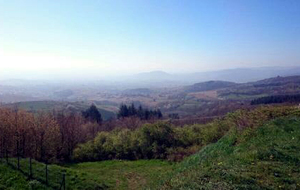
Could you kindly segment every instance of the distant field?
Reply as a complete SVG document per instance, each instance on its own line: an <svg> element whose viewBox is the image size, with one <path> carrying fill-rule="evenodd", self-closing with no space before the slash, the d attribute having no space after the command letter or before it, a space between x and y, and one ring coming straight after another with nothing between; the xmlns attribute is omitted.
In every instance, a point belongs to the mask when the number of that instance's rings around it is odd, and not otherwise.
<svg viewBox="0 0 300 190"><path fill-rule="evenodd" d="M189 93L189 95L193 96L198 99L211 100L218 99L218 96L217 91L207 91L203 92L199 92Z"/></svg>
<svg viewBox="0 0 300 190"><path fill-rule="evenodd" d="M27 102L20 102L11 104L7 104L3 106L15 108L14 107L18 106L17 107L28 111L35 112L41 111L50 112L54 110L67 111L75 111L80 112L85 110L88 109L91 104L92 103L84 102L69 102L49 101L31 101ZM103 118L105 120L115 116L115 113L106 109L102 109L106 107L103 106L99 106L97 107Z"/></svg>
<svg viewBox="0 0 300 190"><path fill-rule="evenodd" d="M263 97L268 96L268 94L264 94L252 95L248 94L250 95L244 94L236 94L232 93L234 94L229 94L225 96L220 96L223 98L233 100L237 100L254 99Z"/></svg>

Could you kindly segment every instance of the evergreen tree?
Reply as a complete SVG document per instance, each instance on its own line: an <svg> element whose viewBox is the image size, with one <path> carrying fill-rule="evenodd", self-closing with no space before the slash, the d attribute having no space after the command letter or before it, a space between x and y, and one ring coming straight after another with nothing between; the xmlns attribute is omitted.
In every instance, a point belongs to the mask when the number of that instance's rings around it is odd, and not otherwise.
<svg viewBox="0 0 300 190"><path fill-rule="evenodd" d="M126 105L125 104L121 104L118 114L118 118L122 118L130 116L129 115L129 111Z"/></svg>
<svg viewBox="0 0 300 190"><path fill-rule="evenodd" d="M159 119L163 117L163 116L160 110L158 109L155 110L143 109L144 108L140 105L137 110L132 102L132 104L131 105L127 107L125 104L121 104L118 114L118 118L123 118L127 117L136 116L140 118L142 120L147 120L152 118L156 118Z"/></svg>
<svg viewBox="0 0 300 190"><path fill-rule="evenodd" d="M97 108L94 104L92 104L89 109L85 110L87 111L82 112L83 117L91 122L98 122L96 123L101 124L102 120L102 118L101 114Z"/></svg>
<svg viewBox="0 0 300 190"><path fill-rule="evenodd" d="M130 105L128 109L129 115L129 116L133 116L137 115L137 111L133 103L132 102L131 107Z"/></svg>
<svg viewBox="0 0 300 190"><path fill-rule="evenodd" d="M162 113L160 109L158 109L157 112L157 118L159 119L163 117Z"/></svg>
<svg viewBox="0 0 300 190"><path fill-rule="evenodd" d="M142 120L144 117L144 111L141 105L140 105L137 112L138 117Z"/></svg>
<svg viewBox="0 0 300 190"><path fill-rule="evenodd" d="M150 113L151 114L149 110L147 109L145 109L144 114L144 119L146 120L150 119L150 115L151 117Z"/></svg>

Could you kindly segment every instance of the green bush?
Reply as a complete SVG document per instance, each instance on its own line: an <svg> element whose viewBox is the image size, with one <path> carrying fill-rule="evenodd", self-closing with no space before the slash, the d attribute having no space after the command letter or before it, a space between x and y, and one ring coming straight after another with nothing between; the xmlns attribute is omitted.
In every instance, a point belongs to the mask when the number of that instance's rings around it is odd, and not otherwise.
<svg viewBox="0 0 300 190"><path fill-rule="evenodd" d="M140 136L139 141L139 145L143 158L165 158L166 156L165 154L167 149L173 146L174 144L174 130L169 124L165 123L156 123L154 124L147 124L142 127L138 132Z"/></svg>
<svg viewBox="0 0 300 190"><path fill-rule="evenodd" d="M99 132L95 139L84 144L79 145L74 152L74 157L75 161L92 161L116 159L125 159L129 160L144 159L160 159L179 160L197 151L202 147L216 142L226 134L230 129L234 129L238 132L243 132L243 137L238 141L243 141L251 137L253 130L266 122L275 118L290 115L300 115L300 110L295 107L282 106L276 107L266 106L268 107L260 107L254 110L240 110L233 113L230 113L224 118L205 125L197 124L191 126L187 125L181 128L173 126L166 122L159 122L152 124L146 124L139 128L134 130L124 129L117 129L110 132Z"/></svg>

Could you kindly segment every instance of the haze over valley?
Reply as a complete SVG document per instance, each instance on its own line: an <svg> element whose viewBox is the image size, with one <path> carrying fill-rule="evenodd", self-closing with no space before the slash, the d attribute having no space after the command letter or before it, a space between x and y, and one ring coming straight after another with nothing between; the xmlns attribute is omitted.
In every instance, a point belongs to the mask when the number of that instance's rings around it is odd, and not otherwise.
<svg viewBox="0 0 300 190"><path fill-rule="evenodd" d="M82 80L66 80L62 81L56 80L24 80L20 79L2 80L0 97L2 106L8 106L12 107L16 105L29 111L37 111L41 110L48 111L54 110L58 111L65 110L71 110L79 112L87 109L90 104L96 104L100 110L105 119L115 118L121 104L131 104L142 105L154 109L161 109L165 115L176 114L183 118L195 115L201 118L204 117L223 116L226 112L242 108L241 103L247 105L255 98L273 95L298 94L298 78L294 77L286 82L285 80L300 73L300 67L264 67L262 68L253 68L235 69L210 72L201 72L185 74L171 74L161 71L156 71L127 76L125 77L103 80L86 81ZM283 83L274 88L270 83L270 89L259 88L256 84L264 83L265 76L271 78L270 80L282 80ZM225 106L223 110L218 107L220 103ZM297 85L290 90L291 84ZM220 113L215 113L218 108Z"/></svg>

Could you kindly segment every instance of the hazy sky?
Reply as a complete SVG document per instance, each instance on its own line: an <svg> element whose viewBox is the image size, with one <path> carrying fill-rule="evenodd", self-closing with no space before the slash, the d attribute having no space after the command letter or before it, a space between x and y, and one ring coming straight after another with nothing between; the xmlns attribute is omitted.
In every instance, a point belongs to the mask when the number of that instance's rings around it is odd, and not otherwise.
<svg viewBox="0 0 300 190"><path fill-rule="evenodd" d="M47 1L43 0L0 0L0 72L1 76L18 75L44 76L51 73L72 75L77 74L104 75L141 72L155 70L163 70L169 72L189 72L224 69L240 67L277 66L281 65L294 66L300 65L300 0L294 0L193 0L138 0L134 1L128 0L81 0L64 0L60 1L52 0Z"/></svg>

